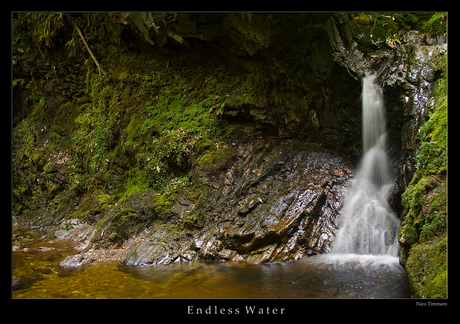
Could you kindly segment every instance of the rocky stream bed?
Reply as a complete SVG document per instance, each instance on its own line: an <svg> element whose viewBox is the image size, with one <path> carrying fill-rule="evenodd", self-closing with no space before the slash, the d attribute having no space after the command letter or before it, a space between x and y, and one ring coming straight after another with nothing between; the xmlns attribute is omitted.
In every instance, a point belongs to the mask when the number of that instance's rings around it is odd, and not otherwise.
<svg viewBox="0 0 460 324"><path fill-rule="evenodd" d="M62 261L78 255L75 249L78 245L72 239L56 238L52 233L15 226L13 234L13 285L12 298L19 298L405 298L411 296L407 276L395 257L347 255L318 255L291 261L260 264L250 264L246 262L221 262L203 261L154 265L141 267L127 265L120 262L122 249L115 251L105 250L103 258L99 252L99 261L82 264L77 267L67 267ZM182 309L175 309L179 316ZM87 251L88 260L92 251Z"/></svg>

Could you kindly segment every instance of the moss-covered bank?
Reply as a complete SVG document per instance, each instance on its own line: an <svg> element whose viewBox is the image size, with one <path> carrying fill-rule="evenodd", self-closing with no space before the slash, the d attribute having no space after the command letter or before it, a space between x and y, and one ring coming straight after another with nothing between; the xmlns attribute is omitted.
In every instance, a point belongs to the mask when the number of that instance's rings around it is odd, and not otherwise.
<svg viewBox="0 0 460 324"><path fill-rule="evenodd" d="M416 161L416 170L411 182L402 196L403 214L403 221L399 230L399 238L402 250L401 255L401 262L407 270L411 284L413 296L421 298L447 298L447 292L447 101L446 56L437 65L437 69L441 75L434 86L432 94L433 105L430 118L419 130L420 147L417 152Z"/></svg>

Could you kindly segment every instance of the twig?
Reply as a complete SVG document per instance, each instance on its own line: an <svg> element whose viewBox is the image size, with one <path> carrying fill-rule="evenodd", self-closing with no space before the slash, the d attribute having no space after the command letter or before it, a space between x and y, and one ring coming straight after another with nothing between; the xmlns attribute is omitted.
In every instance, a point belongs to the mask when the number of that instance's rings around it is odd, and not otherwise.
<svg viewBox="0 0 460 324"><path fill-rule="evenodd" d="M371 38L372 36L372 32L375 27L376 23L376 19L375 17L374 24L374 25L370 32Z"/></svg>
<svg viewBox="0 0 460 324"><path fill-rule="evenodd" d="M101 70L105 76L106 72L100 67L100 65L92 52L83 35L81 31L73 19L71 19L73 24L80 36L90 55L98 68L99 74L101 77Z"/></svg>

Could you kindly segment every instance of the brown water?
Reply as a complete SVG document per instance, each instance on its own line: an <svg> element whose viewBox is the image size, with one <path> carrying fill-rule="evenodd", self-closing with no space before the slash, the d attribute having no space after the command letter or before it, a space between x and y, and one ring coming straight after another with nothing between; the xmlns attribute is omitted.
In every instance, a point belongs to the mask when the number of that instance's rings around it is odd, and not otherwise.
<svg viewBox="0 0 460 324"><path fill-rule="evenodd" d="M21 249L13 253L13 276L29 278L26 285L12 291L12 298L401 298L410 297L409 286L407 276L395 257L381 256L345 255L320 255L289 262L252 265L244 263L202 263L178 264L144 267L127 266L117 262L102 262L90 264L78 269L67 270L57 265L68 255L75 253L72 242L61 240L54 240L50 237L34 231L20 230L14 234L22 236ZM54 250L42 252L37 251L37 247L54 247ZM28 248L28 252L23 252L22 248ZM13 239L13 245L18 244Z"/></svg>

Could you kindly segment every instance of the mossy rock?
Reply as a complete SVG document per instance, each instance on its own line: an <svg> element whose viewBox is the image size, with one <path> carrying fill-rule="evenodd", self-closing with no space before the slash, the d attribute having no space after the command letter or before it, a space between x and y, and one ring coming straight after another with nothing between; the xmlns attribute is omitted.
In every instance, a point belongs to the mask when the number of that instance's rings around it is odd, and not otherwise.
<svg viewBox="0 0 460 324"><path fill-rule="evenodd" d="M205 166L203 165L211 166L215 165L231 158L232 154L233 153L231 148L226 148L222 149L209 152L203 155L198 162L198 166ZM217 144L212 143L215 145Z"/></svg>
<svg viewBox="0 0 460 324"><path fill-rule="evenodd" d="M190 230L192 230L196 229L200 227L198 223L198 215L194 215L186 217L185 217L183 221L182 220L182 225L186 228Z"/></svg>
<svg viewBox="0 0 460 324"><path fill-rule="evenodd" d="M55 117L53 121L52 128L53 131L62 136L68 136L71 132L70 133L71 122L71 118L72 114L73 106L71 102L67 102L59 107L56 113Z"/></svg>
<svg viewBox="0 0 460 324"><path fill-rule="evenodd" d="M215 142L214 144L208 137L201 137L201 138L197 140L194 146L194 151L198 154L202 154L211 149L215 146Z"/></svg>
<svg viewBox="0 0 460 324"><path fill-rule="evenodd" d="M406 215L407 219L400 225L398 232L398 235L400 243L405 244L412 245L418 242L418 239L419 235L417 229L411 224L410 220Z"/></svg>
<svg viewBox="0 0 460 324"><path fill-rule="evenodd" d="M418 138L421 144L416 157L416 171L406 190L402 195L403 219L398 235L402 247L400 258L409 276L413 296L420 298L447 298L447 256L446 252L447 244L447 181L446 177L447 167L447 109L446 72L445 58L440 56L436 67L438 79L434 81L433 90L430 96L434 105L428 107L428 112L432 114L429 119L420 129Z"/></svg>
<svg viewBox="0 0 460 324"><path fill-rule="evenodd" d="M408 274L412 290L412 295L417 298L447 298L447 257L446 253L447 245L447 236L442 239L437 241L432 241L428 243L422 243L416 244L411 248L406 265L406 270Z"/></svg>
<svg viewBox="0 0 460 324"><path fill-rule="evenodd" d="M169 216L171 213L171 207L173 206L174 202L177 197L177 193L165 193L161 194L156 194L153 199L155 206L155 210L159 215L164 216Z"/></svg>

